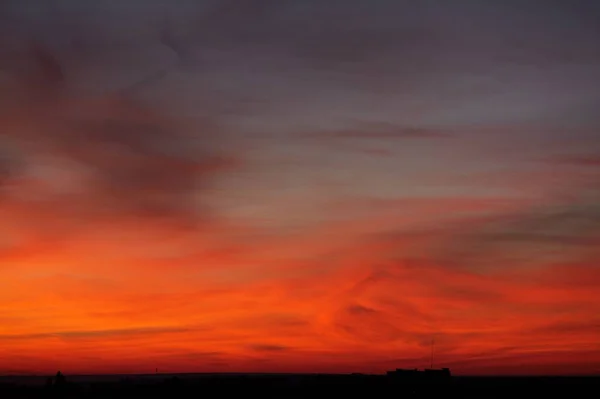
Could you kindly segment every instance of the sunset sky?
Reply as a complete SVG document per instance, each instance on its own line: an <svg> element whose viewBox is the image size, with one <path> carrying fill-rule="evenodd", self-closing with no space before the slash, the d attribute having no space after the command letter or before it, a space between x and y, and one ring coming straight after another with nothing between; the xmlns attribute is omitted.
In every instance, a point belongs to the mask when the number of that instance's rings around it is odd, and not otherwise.
<svg viewBox="0 0 600 399"><path fill-rule="evenodd" d="M0 6L0 374L66 373L220 372L380 372L399 367L430 367L431 340L435 340L435 367L450 367L455 374L600 374L600 2L589 0L405 0L102 0L4 0Z"/></svg>

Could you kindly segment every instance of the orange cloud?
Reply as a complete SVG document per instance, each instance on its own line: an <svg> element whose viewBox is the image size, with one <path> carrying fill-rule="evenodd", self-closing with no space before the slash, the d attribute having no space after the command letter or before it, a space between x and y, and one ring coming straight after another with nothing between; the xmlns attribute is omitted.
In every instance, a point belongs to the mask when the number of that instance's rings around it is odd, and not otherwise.
<svg viewBox="0 0 600 399"><path fill-rule="evenodd" d="M5 202L3 232L17 241L6 241L0 271L0 372L51 372L58 369L71 373L182 371L354 371L382 372L393 367L427 367L431 340L435 339L436 365L452 367L456 373L547 373L592 372L600 362L597 340L600 324L598 253L597 207L594 196L556 205L534 206L530 202L449 198L378 202L374 212L355 212L353 203L342 210L357 216L352 219L328 223L285 235L261 234L260 228L218 219L191 230L171 221L118 214L85 226L78 219L57 218L50 207L29 207L26 201ZM563 243L562 257L541 256L561 241L554 237L574 237ZM516 250L533 258L525 267L507 261ZM445 218L440 206L453 210L454 217ZM62 224L64 233L53 239L52 231ZM402 217L407 209L415 214ZM370 200L363 205L371 210Z"/></svg>
<svg viewBox="0 0 600 399"><path fill-rule="evenodd" d="M47 372L60 368L70 372L148 372L156 367L166 371L295 370L382 371L391 367L420 367L428 364L430 339L436 342L436 364L452 366L458 372L535 372L584 370L583 364L598 364L600 354L595 343L600 326L598 292L600 276L592 260L588 262L524 269L507 268L483 272L418 261L395 260L359 244L343 247L344 252L298 262L274 252L271 267L267 251L260 257L248 249L204 258L200 252L181 269L176 261L152 263L100 253L96 256L56 253L47 266L37 261L11 260L20 268L3 268L0 314L0 362L4 370ZM312 251L307 241L299 240L295 251ZM114 241L112 250L118 256L120 245ZM261 245L266 248L272 245L266 240ZM253 278L245 278L244 272L253 274Z"/></svg>

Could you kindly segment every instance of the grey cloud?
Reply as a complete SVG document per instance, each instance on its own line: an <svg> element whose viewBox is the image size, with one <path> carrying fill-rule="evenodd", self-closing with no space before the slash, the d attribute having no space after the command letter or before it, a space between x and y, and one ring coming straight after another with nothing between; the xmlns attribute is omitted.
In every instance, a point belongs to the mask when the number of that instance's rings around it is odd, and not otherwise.
<svg viewBox="0 0 600 399"><path fill-rule="evenodd" d="M395 139L442 139L456 136L448 132L438 130L413 127L406 127L398 126L390 123L378 122L372 123L362 123L354 124L352 128L341 130L317 132L307 134L307 137L313 138L334 139L382 139L386 140Z"/></svg>
<svg viewBox="0 0 600 399"><path fill-rule="evenodd" d="M242 113L266 98L263 111L272 111L279 106L295 109L290 114L303 116L301 103L317 103L313 92L303 93L298 87L316 87L321 81L340 90L331 98L323 97L328 106L326 113L345 112L347 104L369 109L368 99L345 101L359 91L376 88L377 97L388 110L412 118L412 108L443 108L441 119L471 117L501 110L502 119L511 113L499 103L508 103L520 116L523 111L521 104L493 93L515 90L514 77L521 73L539 75L538 71L516 69L512 66L523 62L522 57L536 57L569 49L568 57L575 63L589 64L591 16L574 28L566 22L555 28L558 15L578 13L578 9L554 3L539 16L536 7L523 7L518 4L463 2L451 5L441 2L348 1L344 2L307 1L303 2L266 0L241 2L228 0L204 2L152 2L145 13L134 14L142 1L116 7L107 1L84 7L73 1L63 3L62 12L70 11L74 20L103 22L96 44L104 40L103 46L88 46L90 51L113 46L116 38L137 40L136 46L152 45L162 47L168 59L128 85L138 90L137 82L144 88L168 77L170 71L194 63L186 76L198 83L195 92L205 93L194 111L207 116L204 133L194 138L181 134L182 127L155 112L149 124L135 100L121 97L82 121L56 114L68 112L51 106L34 108L54 137L31 137L37 141L44 140L92 170L100 193L93 194L106 203L101 208L135 213L163 215L189 215L202 188L222 170L233 164L214 152L225 132L223 114ZM412 120L398 126L369 125L321 132L312 136L375 139L434 139L448 136L444 131L422 128ZM38 61L49 83L59 81L66 71L55 69L47 51ZM286 126L295 122L286 112L275 112L263 119L273 127L272 119L280 116ZM483 74L473 81L467 78L467 90L462 81L474 68ZM567 27L581 40L559 40ZM101 56L118 65L119 58L112 52ZM564 83L544 75L543 89L551 83ZM198 158L180 149L198 147ZM500 69L493 57L499 54L505 58ZM540 103L517 93L530 106ZM568 78L579 79L580 74L567 70ZM536 94L543 90L536 86L526 89ZM73 35L72 31L65 27L60 34ZM492 98L493 107L479 100ZM165 142L176 143L170 150L165 148ZM577 91L582 86L563 85ZM147 32L143 38L136 37L139 31ZM595 7L585 15L597 15ZM593 91L587 83L583 89ZM286 82L283 86L274 76Z"/></svg>
<svg viewBox="0 0 600 399"><path fill-rule="evenodd" d="M13 170L15 166L12 158L12 154L9 154L8 151L0 152L0 190L5 183L6 185L6 181L13 176ZM0 145L0 151L3 149Z"/></svg>
<svg viewBox="0 0 600 399"><path fill-rule="evenodd" d="M216 123L208 121L193 128L201 131L190 131L190 127L183 126L175 119L141 103L133 97L115 93L100 97L77 97L70 93L65 86L68 80L58 59L46 48L35 41L30 61L35 65L34 74L24 77L24 89L29 95L16 114L1 115L10 127L1 134L24 148L29 148L29 161L34 161L43 151L78 163L91 179L87 188L92 194L92 198L72 198L74 202L92 212L124 212L132 214L193 220L198 215L197 193L208 183L208 178L232 166L235 162L219 153L211 147L221 132ZM4 169L10 168L11 164L3 162ZM28 159L24 155L20 161L26 163ZM24 130L18 124L25 124Z"/></svg>
<svg viewBox="0 0 600 399"><path fill-rule="evenodd" d="M208 11L209 20L220 27L229 27L221 30L245 39L244 43L253 42L266 42L289 50L301 59L319 61L321 66L332 65L338 68L346 67L352 61L362 64L377 64L379 59L395 59L394 65L417 72L420 66L435 70L436 62L442 59L455 65L471 64L502 59L506 62L520 63L582 60L587 62L594 48L589 39L593 24L591 19L581 18L578 7L569 7L556 3L546 9L541 17L535 8L522 7L516 3L479 5L469 2L447 5L437 2L412 3L406 2L372 1L369 5L355 1L341 3L308 1L299 7L293 2L260 1L258 7L232 6L228 1ZM556 26L563 14L568 14L582 22L577 33L582 39L574 46L566 42L561 32L569 28L565 23ZM532 23L536 26L538 34L530 28ZM548 35L557 38L552 43L548 39ZM598 9L592 9L589 14L598 14ZM400 56L405 62L399 63Z"/></svg>
<svg viewBox="0 0 600 399"><path fill-rule="evenodd" d="M600 167L600 154L595 154L593 155L575 155L555 157L547 160L549 162L554 164L575 166L584 167Z"/></svg>
<svg viewBox="0 0 600 399"><path fill-rule="evenodd" d="M243 1L221 0L192 2L186 1L171 2L161 1L143 2L130 1L127 6L115 7L111 1L99 2L93 7L82 7L75 2L64 2L57 13L70 11L70 19L79 18L91 22L96 18L113 19L103 30L116 29L115 25L124 25L119 29L127 29L132 23L146 25L150 32L161 15L167 15L185 28L183 38L186 42L199 44L199 48L237 49L250 46L280 54L287 52L306 59L319 60L326 64L333 62L338 67L353 60L363 63L378 63L378 58L389 59L390 53L396 61L394 66L418 70L420 66L436 67L436 58L461 63L469 56L467 62L480 61L498 54L510 61L545 55L555 57L563 51L565 59L577 59L593 53L592 33L596 31L594 17L600 13L597 8L582 3L575 6L558 3L544 4L544 12L539 12L539 2L532 7L525 7L517 3L503 2L477 3L469 1L447 4L437 1L425 1L421 2L377 0L368 3L352 0L342 2L309 0L301 2L286 0L265 0ZM574 42L564 38L566 30L582 39ZM578 21L575 31L571 25L572 20ZM120 21L114 18L116 13L125 18ZM145 7L147 12L139 14L140 7ZM14 0L9 8L16 8Z"/></svg>
<svg viewBox="0 0 600 399"><path fill-rule="evenodd" d="M437 231L431 231L428 238L426 233L424 247L419 249L429 253L425 256L435 262L484 269L488 267L511 267L532 264L539 262L566 263L586 261L600 255L598 251L598 241L600 237L600 200L595 189L588 189L585 193L575 194L571 200L535 206L521 211L472 222L466 220L458 224L438 226Z"/></svg>
<svg viewBox="0 0 600 399"><path fill-rule="evenodd" d="M229 85L222 82L203 82L226 92L230 103L233 96L240 96L240 102L256 105L262 97L270 97L265 107L277 108L277 93L259 93L262 81L285 75L290 87L297 86L296 77L309 87L327 81L328 88L335 86L345 92L353 88L385 93L381 101L389 101L392 92L400 115L411 115L414 103L440 105L450 117L483 104L481 100L505 102L507 107L498 106L506 118L509 104L520 114L524 106L536 102L521 95L528 91L540 92L540 87L526 87L516 90L527 102L523 107L507 98L506 90L515 91L515 83L507 84L506 79L525 78L533 71L517 69L513 65L566 63L545 59L563 52L568 64L588 65L599 60L590 59L596 52L592 32L595 7L582 14L582 3L575 7L554 3L539 12L539 3L534 7L525 7L517 3L492 2L483 4L469 1L449 4L437 1L418 2L377 0L367 3L351 0L345 2L308 0L300 2L286 0L235 1L151 2L146 12L135 15L135 10L142 7L142 2L128 2L127 6L114 7L111 2L99 2L93 7L76 6L75 2L67 2L65 8L77 9L73 16L82 19L112 21L97 31L116 29L114 34L121 38L133 36L124 34L128 30L149 32L143 40L165 44L182 58L195 60L193 69L198 75L235 69L239 73L239 63L253 70L251 76L233 78L241 85ZM569 101L567 90L593 90L589 84L565 84L563 79L578 80L582 74L570 70L558 74L561 80L545 74L544 88L549 78L563 94L560 101ZM161 38L160 27L165 14L176 32ZM314 101L300 96L296 93L282 93L287 102ZM475 79L468 75L474 70L482 74ZM105 10L98 15L87 15L97 10ZM254 89L241 95L249 84ZM548 72L535 70L535 76ZM112 25L123 25L118 30ZM580 40L571 40L573 34Z"/></svg>

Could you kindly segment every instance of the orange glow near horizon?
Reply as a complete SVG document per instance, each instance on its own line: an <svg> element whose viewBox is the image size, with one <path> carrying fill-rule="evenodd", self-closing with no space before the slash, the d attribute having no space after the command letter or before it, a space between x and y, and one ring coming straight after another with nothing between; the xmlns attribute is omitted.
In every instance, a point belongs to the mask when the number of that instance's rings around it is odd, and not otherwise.
<svg viewBox="0 0 600 399"><path fill-rule="evenodd" d="M136 232L131 224L115 231L89 231L57 249L38 252L32 243L27 252L7 257L2 270L0 348L1 373L50 373L57 369L67 373L146 373L158 369L164 372L232 371L381 372L398 367L429 367L430 341L435 340L435 366L449 366L458 374L592 373L600 358L597 346L600 274L592 261L575 264L544 264L516 270L499 268L485 271L432 263L423 259L401 260L395 252L420 248L417 242L409 242L404 250L402 240L339 244L341 238L349 242L353 232L345 225L287 239L269 237L254 242L251 251L242 243L228 242L229 250L200 250L181 257L186 242L203 242L202 235L160 229L158 235L149 230ZM132 243L147 241L149 245L142 251ZM294 254L306 254L306 260L294 259Z"/></svg>

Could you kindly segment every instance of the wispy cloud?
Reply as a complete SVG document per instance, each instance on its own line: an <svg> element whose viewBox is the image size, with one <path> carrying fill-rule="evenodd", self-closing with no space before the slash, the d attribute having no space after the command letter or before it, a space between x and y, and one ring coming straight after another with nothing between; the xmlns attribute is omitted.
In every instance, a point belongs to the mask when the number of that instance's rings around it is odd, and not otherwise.
<svg viewBox="0 0 600 399"><path fill-rule="evenodd" d="M168 334L173 334L189 332L190 328L172 327L144 327L140 328L120 329L96 330L88 330L60 331L43 333L25 334L0 335L0 341L27 340L33 340L55 338L67 340L88 339L107 339L134 338L142 336Z"/></svg>
<svg viewBox="0 0 600 399"><path fill-rule="evenodd" d="M577 155L557 157L552 158L548 160L549 162L564 165L568 165L584 167L600 167L600 154L594 154L592 155Z"/></svg>
<svg viewBox="0 0 600 399"><path fill-rule="evenodd" d="M347 130L341 130L318 132L308 134L307 136L316 138L331 139L371 139L378 140L401 139L440 139L453 137L455 135L446 132L430 129L405 127L384 123L365 123L363 124L358 124Z"/></svg>
<svg viewBox="0 0 600 399"><path fill-rule="evenodd" d="M250 348L256 351L261 352L277 352L286 351L290 350L290 348L286 346L281 345L269 344L252 344L254 345L250 345Z"/></svg>
<svg viewBox="0 0 600 399"><path fill-rule="evenodd" d="M562 201L554 204L545 204L532 207L523 211L505 215L486 222L476 223L473 228L455 226L450 232L443 249L433 250L434 257L439 256L437 260L465 266L470 265L478 268L494 264L498 267L512 267L539 262L569 262L586 259L597 254L596 248L600 237L600 210L598 206L597 194L593 191L578 195L574 199Z"/></svg>
<svg viewBox="0 0 600 399"><path fill-rule="evenodd" d="M45 194L49 200L56 198L60 207L68 201L73 204L72 208L88 213L121 212L149 217L160 217L193 219L199 211L198 194L202 192L210 178L231 167L237 162L211 148L220 132L213 123L193 127L200 130L192 131L176 119L155 108L144 105L133 98L114 93L101 96L75 96L65 86L68 80L58 59L49 50L35 42L32 61L39 68L35 75L26 77L24 89L29 96L16 112L5 113L1 118L12 127L3 133L18 150L3 169L16 170L29 184L18 187L20 191L46 187ZM64 168L70 165L77 170L57 170L69 178L69 172L75 172L65 184L78 184L67 196L54 192L42 176L31 176L38 166L47 170L54 165L40 163L53 158L63 161L55 165Z"/></svg>

